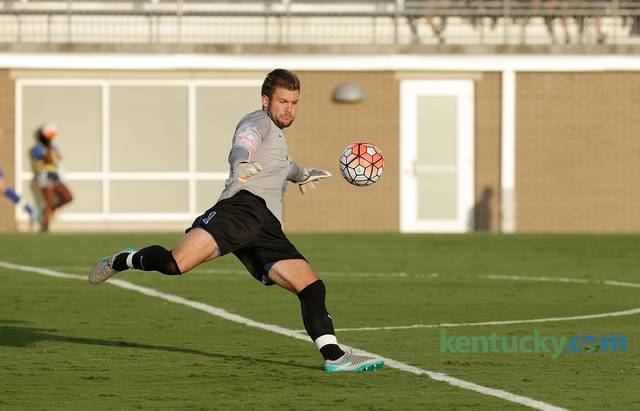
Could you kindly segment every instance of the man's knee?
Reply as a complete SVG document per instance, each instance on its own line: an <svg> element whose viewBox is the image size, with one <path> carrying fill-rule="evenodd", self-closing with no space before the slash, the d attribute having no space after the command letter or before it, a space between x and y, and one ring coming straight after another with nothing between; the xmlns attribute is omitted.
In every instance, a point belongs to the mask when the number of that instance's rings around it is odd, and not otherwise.
<svg viewBox="0 0 640 411"><path fill-rule="evenodd" d="M307 261L300 259L293 259L289 260L281 260L274 264L269 271L268 275L270 279L279 285L297 294L313 283L319 280L317 276L313 271Z"/></svg>

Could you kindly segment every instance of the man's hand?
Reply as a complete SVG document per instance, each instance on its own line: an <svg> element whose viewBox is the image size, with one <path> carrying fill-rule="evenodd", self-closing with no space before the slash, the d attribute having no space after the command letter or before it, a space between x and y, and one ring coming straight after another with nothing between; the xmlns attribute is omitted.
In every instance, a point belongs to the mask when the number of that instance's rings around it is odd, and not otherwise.
<svg viewBox="0 0 640 411"><path fill-rule="evenodd" d="M239 162L235 167L235 173L240 183L246 183L249 178L255 175L262 170L261 164L256 163L246 162Z"/></svg>
<svg viewBox="0 0 640 411"><path fill-rule="evenodd" d="M301 194L305 195L305 194L309 193L314 190L321 180L332 175L327 171L310 168L306 168L304 174L306 179L298 183Z"/></svg>

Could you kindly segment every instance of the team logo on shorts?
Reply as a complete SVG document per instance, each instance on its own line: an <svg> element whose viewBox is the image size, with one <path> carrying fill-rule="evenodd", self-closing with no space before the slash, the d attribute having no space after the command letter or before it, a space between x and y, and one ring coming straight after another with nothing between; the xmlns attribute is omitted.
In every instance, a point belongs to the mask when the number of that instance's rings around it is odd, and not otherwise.
<svg viewBox="0 0 640 411"><path fill-rule="evenodd" d="M211 211L207 216L202 218L202 222L207 225L216 214L216 212L215 211Z"/></svg>

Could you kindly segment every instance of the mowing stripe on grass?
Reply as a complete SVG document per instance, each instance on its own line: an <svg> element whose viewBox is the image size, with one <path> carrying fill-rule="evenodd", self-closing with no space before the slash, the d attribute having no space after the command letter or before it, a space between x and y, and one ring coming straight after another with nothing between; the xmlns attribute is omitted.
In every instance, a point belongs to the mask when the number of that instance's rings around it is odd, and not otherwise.
<svg viewBox="0 0 640 411"><path fill-rule="evenodd" d="M293 330L275 325L258 322L242 316L230 313L226 310L203 303L190 300L174 295L161 292L154 289L137 285L124 280L112 279L106 282L111 285L167 301L187 306L227 320L311 343L310 338ZM386 365L393 368L418 375L425 375L434 380L446 383L450 385L494 397L540 410L557 411L565 409L551 404L515 394L509 392L480 385L453 377L443 373L426 370L384 357ZM35 273L58 278L78 280L87 280L85 276L73 275L44 268L14 264L0 261L0 267L16 270ZM346 348L352 349L357 355L381 357L376 354L367 352L356 348L342 345Z"/></svg>

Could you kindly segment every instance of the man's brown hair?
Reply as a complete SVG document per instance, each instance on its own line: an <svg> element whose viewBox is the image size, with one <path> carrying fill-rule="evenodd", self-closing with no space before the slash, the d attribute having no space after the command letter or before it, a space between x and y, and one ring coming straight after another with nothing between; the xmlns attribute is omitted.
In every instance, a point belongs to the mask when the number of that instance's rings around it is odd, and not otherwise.
<svg viewBox="0 0 640 411"><path fill-rule="evenodd" d="M267 74L262 86L261 95L271 98L276 87L282 87L292 91L300 90L300 81L295 73L284 69L276 69Z"/></svg>

